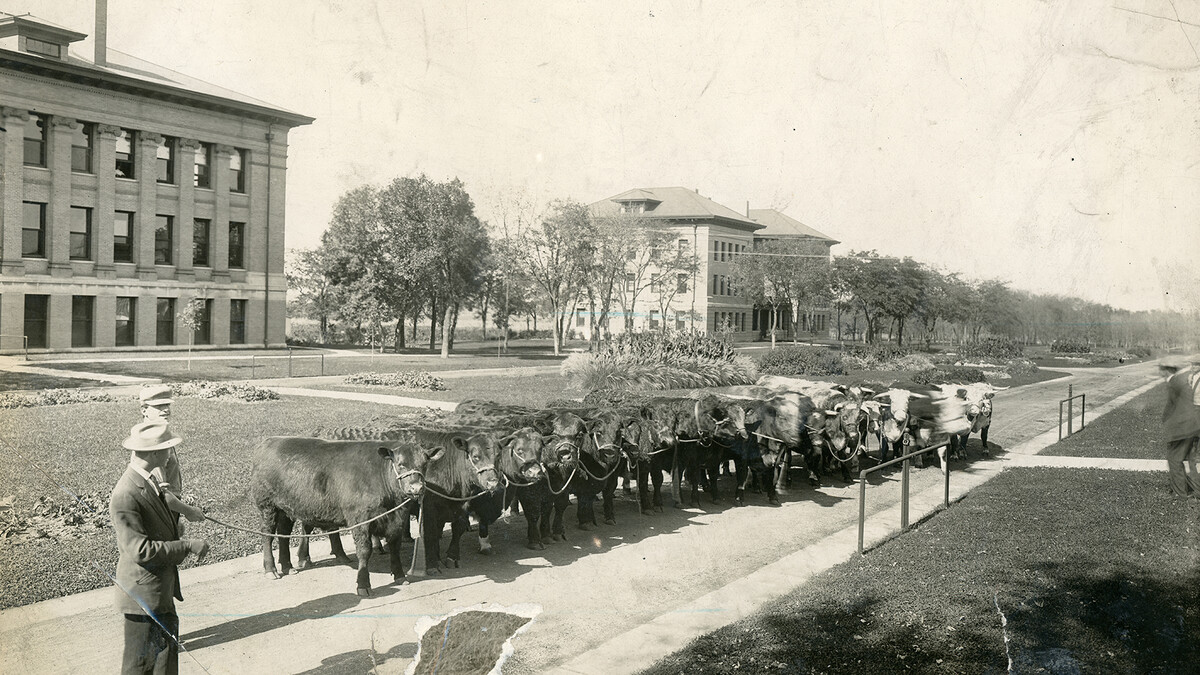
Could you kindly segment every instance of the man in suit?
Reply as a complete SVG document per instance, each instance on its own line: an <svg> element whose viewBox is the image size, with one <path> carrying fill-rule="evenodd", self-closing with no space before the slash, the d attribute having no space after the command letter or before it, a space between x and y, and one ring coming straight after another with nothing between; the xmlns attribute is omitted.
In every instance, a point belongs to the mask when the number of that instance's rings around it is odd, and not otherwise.
<svg viewBox="0 0 1200 675"><path fill-rule="evenodd" d="M1178 496L1200 498L1200 478L1195 473L1197 445L1200 441L1200 407L1196 404L1200 394L1200 373L1194 364L1190 367L1180 361L1162 363L1159 368L1167 377L1167 402L1163 413L1164 435L1167 445L1167 458L1170 489ZM1189 475L1184 467L1188 463L1192 464L1193 472Z"/></svg>
<svg viewBox="0 0 1200 675"><path fill-rule="evenodd" d="M124 675L173 675L178 672L178 620L173 600L182 600L177 567L190 553L203 558L210 546L202 539L179 540L177 515L170 511L165 501L163 489L151 473L161 473L170 451L182 440L169 431L165 422L160 419L143 422L133 427L122 447L132 451L130 464L114 489L110 501L110 517L116 534L119 556L116 578L117 589L116 607L124 616L125 641L122 669Z"/></svg>

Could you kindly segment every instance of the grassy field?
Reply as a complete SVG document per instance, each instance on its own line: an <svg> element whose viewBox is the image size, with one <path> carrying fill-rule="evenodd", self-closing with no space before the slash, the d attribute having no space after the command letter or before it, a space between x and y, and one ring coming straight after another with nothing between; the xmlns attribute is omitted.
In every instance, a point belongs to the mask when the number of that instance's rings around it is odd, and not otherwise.
<svg viewBox="0 0 1200 675"><path fill-rule="evenodd" d="M78 404L4 411L0 423L0 500L13 497L12 515L26 515L37 498L44 495L65 506L75 502L57 484L86 498L106 520L108 495L127 465L129 454L119 446L141 414L133 397L118 402ZM378 414L394 414L398 408L349 401L295 399L249 404L178 397L172 409L172 429L184 438L180 451L186 493L193 494L212 516L238 524L258 526L259 516L247 497L248 452L261 436L303 434L317 425L363 425ZM117 559L112 529L87 525L72 529L69 536L14 543L13 539L0 539L0 580L0 609L109 585L91 566L92 560L111 571ZM187 524L188 532L208 539L213 547L206 563L229 559L261 550L257 537L220 528L209 523ZM31 461L50 475L48 479Z"/></svg>
<svg viewBox="0 0 1200 675"><path fill-rule="evenodd" d="M468 399L480 399L533 407L543 407L551 401L583 397L584 392L570 387L565 379L557 374L541 374L498 377L492 376L446 378L444 382L447 389L443 391L432 391L422 390L410 391L381 386L341 384L323 385L320 389L394 395L437 401L459 402Z"/></svg>
<svg viewBox="0 0 1200 675"><path fill-rule="evenodd" d="M1092 422L1085 417L1086 428L1043 451L1043 455L1072 456L1077 457L1086 456L1137 459L1163 459L1165 455L1165 445L1162 434L1161 414L1166 402L1166 384L1161 384L1138 396L1121 407Z"/></svg>
<svg viewBox="0 0 1200 675"><path fill-rule="evenodd" d="M1013 468L972 492L958 504L866 555L828 570L753 615L703 637L645 671L652 674L762 672L797 673L998 673L1011 672L1194 673L1200 650L1200 502L1171 496L1163 473ZM1144 442L1145 430L1158 423L1157 388L1096 422L1094 427L1052 448L1056 455L1068 446L1087 456Z"/></svg>
<svg viewBox="0 0 1200 675"><path fill-rule="evenodd" d="M6 371L0 371L0 392L23 390L37 390L57 388L67 388L95 386L105 384L91 380L30 373Z"/></svg>

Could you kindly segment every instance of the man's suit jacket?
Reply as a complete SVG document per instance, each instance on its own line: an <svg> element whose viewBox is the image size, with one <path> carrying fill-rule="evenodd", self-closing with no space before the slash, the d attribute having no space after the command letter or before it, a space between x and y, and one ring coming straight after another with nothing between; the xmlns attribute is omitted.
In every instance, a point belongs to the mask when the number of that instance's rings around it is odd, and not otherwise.
<svg viewBox="0 0 1200 675"><path fill-rule="evenodd" d="M116 578L118 586L116 604L119 611L129 614L145 614L147 609L156 613L175 613L174 599L183 600L180 590L177 566L189 553L188 545L178 539L177 516L169 510L163 500L136 470L129 466L114 489L110 501L110 516L116 534L119 556Z"/></svg>
<svg viewBox="0 0 1200 675"><path fill-rule="evenodd" d="M1166 441L1174 441L1200 435L1200 410L1194 403L1194 392L1188 377L1195 372L1191 369L1185 369L1171 376L1167 382L1167 403L1163 412L1164 434Z"/></svg>

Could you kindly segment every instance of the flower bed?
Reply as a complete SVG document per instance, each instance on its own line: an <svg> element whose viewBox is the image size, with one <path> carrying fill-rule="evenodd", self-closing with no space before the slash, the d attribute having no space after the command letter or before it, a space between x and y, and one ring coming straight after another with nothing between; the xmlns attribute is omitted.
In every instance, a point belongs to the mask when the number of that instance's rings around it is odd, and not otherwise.
<svg viewBox="0 0 1200 675"><path fill-rule="evenodd" d="M425 371L400 371L393 373L382 373L370 372L358 373L346 376L343 381L347 384L356 384L387 387L395 389L411 391L443 391L447 389L442 379Z"/></svg>

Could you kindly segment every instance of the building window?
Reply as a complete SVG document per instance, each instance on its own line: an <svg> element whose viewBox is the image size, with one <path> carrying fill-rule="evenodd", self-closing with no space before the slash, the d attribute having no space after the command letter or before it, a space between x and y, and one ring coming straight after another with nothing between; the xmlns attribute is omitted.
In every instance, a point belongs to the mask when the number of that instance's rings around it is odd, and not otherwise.
<svg viewBox="0 0 1200 675"><path fill-rule="evenodd" d="M246 164L246 150L235 148L230 157L230 192L245 193L245 175L244 168Z"/></svg>
<svg viewBox="0 0 1200 675"><path fill-rule="evenodd" d="M156 312L156 345L171 345L175 344L174 335L175 307L175 299L171 298L158 298Z"/></svg>
<svg viewBox="0 0 1200 675"><path fill-rule="evenodd" d="M157 215L156 220L154 249L155 253L155 265L172 265L173 217L165 215Z"/></svg>
<svg viewBox="0 0 1200 675"><path fill-rule="evenodd" d="M115 322L115 346L134 346L136 342L136 325L135 320L137 299L133 297L117 297L116 301Z"/></svg>
<svg viewBox="0 0 1200 675"><path fill-rule="evenodd" d="M62 57L62 44L49 42L29 37L25 37L25 50L29 53L58 58Z"/></svg>
<svg viewBox="0 0 1200 675"><path fill-rule="evenodd" d="M714 240L713 245L712 258L713 262L719 262L719 242Z"/></svg>
<svg viewBox="0 0 1200 675"><path fill-rule="evenodd" d="M71 218L69 252L70 259L79 260L91 260L92 209L83 207L71 207Z"/></svg>
<svg viewBox="0 0 1200 675"><path fill-rule="evenodd" d="M24 296L24 331L30 348L47 348L47 328L49 295L34 295L30 294Z"/></svg>
<svg viewBox="0 0 1200 675"><path fill-rule="evenodd" d="M116 211L114 217L113 262L133 262L133 233L134 213L130 212Z"/></svg>
<svg viewBox="0 0 1200 675"><path fill-rule="evenodd" d="M210 258L209 254L210 246L210 221L206 219L195 219L193 227L193 266L206 267L210 265Z"/></svg>
<svg viewBox="0 0 1200 675"><path fill-rule="evenodd" d="M211 175L210 168L212 152L212 144L201 142L195 152L194 177L194 186L202 188L211 188Z"/></svg>
<svg viewBox="0 0 1200 675"><path fill-rule="evenodd" d="M79 128L72 131L71 167L73 172L88 173L93 173L92 163L94 131L94 125L90 123L82 123Z"/></svg>
<svg viewBox="0 0 1200 675"><path fill-rule="evenodd" d="M687 253L689 250L689 240L682 238L677 241L678 247L678 253L682 255Z"/></svg>
<svg viewBox="0 0 1200 675"><path fill-rule="evenodd" d="M72 347L93 347L94 315L95 296L72 296Z"/></svg>
<svg viewBox="0 0 1200 675"><path fill-rule="evenodd" d="M24 158L23 163L28 166L46 167L46 145L47 131L49 127L47 115L32 114L24 126Z"/></svg>
<svg viewBox="0 0 1200 675"><path fill-rule="evenodd" d="M243 299L230 300L230 333L229 340L230 344L245 344L246 340L245 335L245 325L247 301Z"/></svg>
<svg viewBox="0 0 1200 675"><path fill-rule="evenodd" d="M712 294L716 296L719 292L719 275L714 274L712 284Z"/></svg>
<svg viewBox="0 0 1200 675"><path fill-rule="evenodd" d="M677 293L686 293L688 289L688 276L685 274L678 274L677 277Z"/></svg>
<svg viewBox="0 0 1200 675"><path fill-rule="evenodd" d="M244 268L244 247L245 223L233 222L229 222L229 236L228 267L240 269Z"/></svg>
<svg viewBox="0 0 1200 675"><path fill-rule="evenodd" d="M199 312L197 316L197 324L193 334L193 344L200 345L206 345L211 344L211 318L213 301L210 299L193 301L199 303Z"/></svg>
<svg viewBox="0 0 1200 675"><path fill-rule="evenodd" d="M653 273L651 276L651 291L654 293L661 293L661 286L659 278L659 274Z"/></svg>
<svg viewBox="0 0 1200 675"><path fill-rule="evenodd" d="M660 325L660 321L659 317L660 315L658 310L651 310L649 317L649 329L657 329Z"/></svg>
<svg viewBox="0 0 1200 675"><path fill-rule="evenodd" d="M135 179L135 162L136 132L126 129L121 129L115 144L115 176L118 178Z"/></svg>
<svg viewBox="0 0 1200 675"><path fill-rule="evenodd" d="M628 272L625 276L625 291L631 293L635 291L636 283L636 275Z"/></svg>
<svg viewBox="0 0 1200 675"><path fill-rule="evenodd" d="M23 202L22 247L22 257L45 257L45 226L46 204L33 202Z"/></svg>
<svg viewBox="0 0 1200 675"><path fill-rule="evenodd" d="M176 150L177 140L172 137L162 137L157 147L156 154L157 182L168 184L175 184L175 170Z"/></svg>
<svg viewBox="0 0 1200 675"><path fill-rule="evenodd" d="M686 329L686 323L681 315L677 315L676 320L676 327L675 325L677 331L682 332Z"/></svg>

